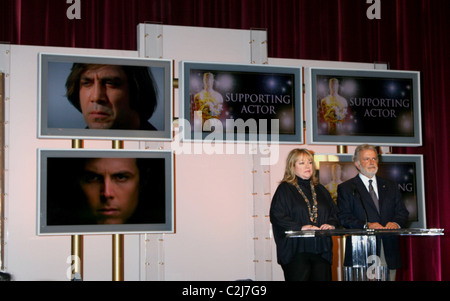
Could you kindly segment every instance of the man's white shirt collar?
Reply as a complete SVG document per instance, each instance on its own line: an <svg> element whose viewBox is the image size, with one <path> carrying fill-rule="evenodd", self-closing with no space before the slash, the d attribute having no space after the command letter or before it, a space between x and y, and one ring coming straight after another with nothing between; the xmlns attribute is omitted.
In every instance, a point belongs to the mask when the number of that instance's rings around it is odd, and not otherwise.
<svg viewBox="0 0 450 301"><path fill-rule="evenodd" d="M376 176L371 177L373 178L368 178L368 177L360 173L359 172L359 176L362 181L364 184L367 190L369 190L369 180L373 180L372 185L377 196L378 196L377 182L376 177Z"/></svg>

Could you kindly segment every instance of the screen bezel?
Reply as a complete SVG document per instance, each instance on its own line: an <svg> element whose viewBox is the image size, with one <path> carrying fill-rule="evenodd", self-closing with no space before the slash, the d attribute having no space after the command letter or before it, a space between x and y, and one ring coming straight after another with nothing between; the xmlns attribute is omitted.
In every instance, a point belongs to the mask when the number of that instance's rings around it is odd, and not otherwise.
<svg viewBox="0 0 450 301"><path fill-rule="evenodd" d="M173 130L172 126L173 116L173 73L172 60L123 57L116 57L62 54L44 53L38 53L38 113L37 138L44 138L69 139L108 139L131 140L150 140L171 141L173 138ZM74 63L141 66L146 66L150 68L156 68L163 76L155 79L157 83L159 96L156 110L150 120L154 118L158 118L158 125L157 130L138 130L116 129L106 129L102 130L94 129L89 129L77 122L77 128L67 128L63 126L49 126L49 118L56 106L48 99L51 92L49 88L51 75L49 65L52 64L72 64ZM58 96L62 100L66 101L64 112L69 115L67 119L76 119L81 120L82 116L80 112L71 105L65 95L65 87L61 87ZM64 70L68 76L69 71ZM64 82L67 77L63 77Z"/></svg>
<svg viewBox="0 0 450 301"><path fill-rule="evenodd" d="M415 155L383 154L379 156L379 174L383 163L412 163L416 166L414 172L416 181L415 188L417 199L417 221L410 221L408 227L409 228L426 228L427 225L426 214L425 195L423 155ZM338 162L351 163L352 161L353 155L349 154L328 154L318 153L314 155L314 161L318 171L318 175L320 178L320 166L321 162ZM357 174L356 166L355 168L356 174Z"/></svg>
<svg viewBox="0 0 450 301"><path fill-rule="evenodd" d="M303 112L302 97L303 93L302 70L300 67L277 66L227 63L202 62L190 61L181 61L179 74L180 80L180 119L186 121L187 124L192 124L190 113L190 77L191 70L202 70L214 72L225 72L229 73L236 72L262 73L285 74L289 74L293 75L295 79L293 84L294 88L294 133L292 134L273 134L268 133L264 134L256 133L229 133L224 131L222 139L215 139L215 142L259 142L277 144L304 144L303 131ZM210 133L195 133L183 131L181 137L182 141L208 141ZM276 119L269 119L268 124Z"/></svg>
<svg viewBox="0 0 450 301"><path fill-rule="evenodd" d="M37 235L74 235L97 234L129 234L152 233L174 233L175 226L174 205L174 155L172 151L146 150L147 151L131 150L91 150L83 149L63 150L37 149ZM163 223L130 224L105 225L92 224L86 225L47 225L48 189L47 191L49 177L48 173L47 162L47 158L62 158L66 159L75 158L139 158L150 159L155 158L164 160L165 186L164 204L165 220Z"/></svg>
<svg viewBox="0 0 450 301"><path fill-rule="evenodd" d="M358 145L362 143L392 146L411 146L413 147L422 145L421 99L420 90L420 73L416 71L378 70L314 68L305 68L305 81L306 93L305 97L306 123L306 138L307 144L320 144L324 145L333 144ZM411 101L413 106L413 136L409 137L396 135L388 135L384 133L369 135L347 135L343 134L335 135L325 135L317 133L319 125L318 118L317 89L317 76L330 76L337 77L341 76L350 77L358 77L378 79L411 79L413 86L411 90L413 98ZM373 127L376 128L376 123Z"/></svg>

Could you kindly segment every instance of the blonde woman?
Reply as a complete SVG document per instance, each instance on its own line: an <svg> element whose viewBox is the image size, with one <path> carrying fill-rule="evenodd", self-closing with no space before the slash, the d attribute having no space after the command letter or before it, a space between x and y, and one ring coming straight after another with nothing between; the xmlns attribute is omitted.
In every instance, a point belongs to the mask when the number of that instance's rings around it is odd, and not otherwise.
<svg viewBox="0 0 450 301"><path fill-rule="evenodd" d="M284 176L273 197L270 210L270 217L277 249L277 259L283 270L286 281L304 281L308 280L323 281L331 281L332 249L332 236L324 236L308 238L286 238L285 231L314 230L331 230L338 226L337 208L330 194L323 185L319 184L316 175L313 154L305 149L294 149L288 154Z"/></svg>

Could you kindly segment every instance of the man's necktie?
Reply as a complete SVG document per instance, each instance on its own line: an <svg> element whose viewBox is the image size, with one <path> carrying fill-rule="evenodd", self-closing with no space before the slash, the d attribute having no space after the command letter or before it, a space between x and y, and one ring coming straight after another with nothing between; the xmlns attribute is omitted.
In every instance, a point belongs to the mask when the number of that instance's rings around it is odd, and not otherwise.
<svg viewBox="0 0 450 301"><path fill-rule="evenodd" d="M373 187L372 184L373 180L369 180L369 192L378 211L379 213L379 201L377 197Z"/></svg>

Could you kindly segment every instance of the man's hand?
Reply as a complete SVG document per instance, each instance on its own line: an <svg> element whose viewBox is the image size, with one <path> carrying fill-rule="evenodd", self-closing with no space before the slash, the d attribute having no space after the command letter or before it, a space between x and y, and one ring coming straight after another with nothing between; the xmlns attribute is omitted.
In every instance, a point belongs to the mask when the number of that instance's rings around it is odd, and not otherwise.
<svg viewBox="0 0 450 301"><path fill-rule="evenodd" d="M375 223L368 223L368 228L371 229L384 229L384 227L380 224L377 222L373 222Z"/></svg>
<svg viewBox="0 0 450 301"><path fill-rule="evenodd" d="M388 222L385 227L385 229L399 229L399 228L398 224L392 222Z"/></svg>
<svg viewBox="0 0 450 301"><path fill-rule="evenodd" d="M368 223L368 228L371 229L399 229L399 225L393 222L389 222L385 225L387 226L383 226L377 222L373 222L375 223Z"/></svg>

